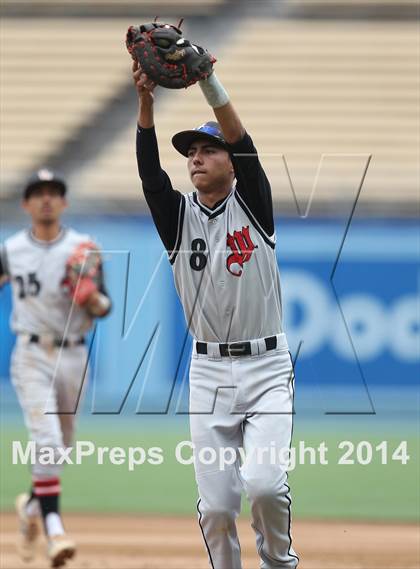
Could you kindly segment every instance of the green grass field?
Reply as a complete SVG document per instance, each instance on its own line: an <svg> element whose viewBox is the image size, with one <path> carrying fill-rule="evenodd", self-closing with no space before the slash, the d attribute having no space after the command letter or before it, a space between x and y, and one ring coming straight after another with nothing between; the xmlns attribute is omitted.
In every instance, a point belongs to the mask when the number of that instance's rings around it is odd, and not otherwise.
<svg viewBox="0 0 420 569"><path fill-rule="evenodd" d="M416 521L419 513L419 485L418 439L412 433L410 437L366 436L325 431L313 432L304 426L294 430L294 446L304 439L306 446L317 446L324 440L328 448L328 465L312 464L299 465L289 476L293 494L294 515L302 517ZM174 425L166 431L159 429L143 429L139 426L114 429L112 424L99 428L83 422L78 431L77 440L93 440L97 446L118 447L160 447L163 451L164 462L160 465L142 465L129 472L127 464L113 465L106 458L103 465L98 465L95 457L85 458L81 465L66 466L63 476L63 507L69 511L186 514L195 514L196 491L193 468L179 464L175 457L175 447L180 441L189 439L187 428ZM26 441L26 433L22 427L3 427L1 435L0 509L7 510L12 508L15 495L28 487L30 482L28 466L12 464L12 440ZM356 444L362 440L368 440L374 447L384 439L389 443L388 464L381 464L381 454L375 450L370 464L338 465L338 460L344 451L337 448L341 440L350 440ZM410 458L406 465L390 460L392 452L404 437L407 441ZM244 512L248 509L244 499Z"/></svg>

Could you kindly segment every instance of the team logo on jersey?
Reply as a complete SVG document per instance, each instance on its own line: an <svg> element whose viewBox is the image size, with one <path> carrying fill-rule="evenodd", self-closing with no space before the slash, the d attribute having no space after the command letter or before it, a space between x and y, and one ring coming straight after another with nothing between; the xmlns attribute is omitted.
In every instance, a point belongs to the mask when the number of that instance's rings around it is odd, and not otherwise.
<svg viewBox="0 0 420 569"><path fill-rule="evenodd" d="M253 243L249 233L249 226L243 227L241 231L234 231L233 236L228 232L227 239L227 245L232 251L226 262L227 270L234 276L240 277L243 271L242 269L244 264L250 260L253 252L256 247ZM239 269L235 271L233 265L238 265Z"/></svg>

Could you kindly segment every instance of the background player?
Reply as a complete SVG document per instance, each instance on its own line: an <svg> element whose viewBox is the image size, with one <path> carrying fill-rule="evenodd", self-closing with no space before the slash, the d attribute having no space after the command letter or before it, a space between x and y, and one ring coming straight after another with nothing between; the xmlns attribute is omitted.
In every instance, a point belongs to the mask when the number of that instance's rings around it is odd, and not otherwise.
<svg viewBox="0 0 420 569"><path fill-rule="evenodd" d="M40 447L50 447L57 453L57 449L70 446L73 437L75 416L84 380L87 363L87 353L84 336L91 326L94 317L104 317L110 309L110 301L104 289L101 265L97 279L83 279L86 294L81 306L79 297L72 296L63 284L68 260L80 244L90 242L89 236L61 226L61 215L67 206L65 182L59 175L47 169L41 169L31 177L24 190L23 207L32 219L32 227L19 232L6 240L0 251L0 283L10 280L13 297L12 329L17 335L11 366L11 377L22 409L30 440L36 443L37 459L32 468L32 485L30 494L22 494L16 498L16 507L20 522L20 554L26 562L34 557L36 540L39 533L38 516L42 516L48 543L48 555L54 568L61 565L75 554L75 544L64 532L59 506L61 466L40 464L38 453Z"/></svg>
<svg viewBox="0 0 420 569"><path fill-rule="evenodd" d="M241 557L235 520L240 511L241 491L244 487L250 501L258 551L262 568L297 567L298 559L291 546L290 525L290 494L285 466L266 459L257 459L259 449L272 447L279 451L289 447L291 439L293 403L293 370L283 329L279 277L275 252L274 226L270 185L256 155L256 151L223 87L213 73L208 80L200 81L200 86L218 121L207 123L196 129L177 133L172 140L175 148L188 158L188 169L195 191L185 196L173 189L168 175L161 169L154 126L153 97L154 84L134 62L133 75L139 98L137 142L137 160L145 196L161 238L169 254L177 289L194 342L190 373L190 412L191 438L197 452L203 447L212 447L217 451L224 447L245 448L247 459L241 469L239 459L224 470L194 461L200 498L198 503L199 521L212 568L221 569L240 569Z"/></svg>

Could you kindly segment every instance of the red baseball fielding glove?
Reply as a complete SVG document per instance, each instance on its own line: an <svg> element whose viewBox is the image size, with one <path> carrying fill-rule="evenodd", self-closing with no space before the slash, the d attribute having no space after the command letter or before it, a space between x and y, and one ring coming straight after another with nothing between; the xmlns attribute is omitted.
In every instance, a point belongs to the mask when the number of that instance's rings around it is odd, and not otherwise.
<svg viewBox="0 0 420 569"><path fill-rule="evenodd" d="M87 302L91 294L99 289L101 282L101 255L96 245L93 242L89 241L78 244L66 263L66 269L65 276L62 282L63 286L77 305L82 306Z"/></svg>

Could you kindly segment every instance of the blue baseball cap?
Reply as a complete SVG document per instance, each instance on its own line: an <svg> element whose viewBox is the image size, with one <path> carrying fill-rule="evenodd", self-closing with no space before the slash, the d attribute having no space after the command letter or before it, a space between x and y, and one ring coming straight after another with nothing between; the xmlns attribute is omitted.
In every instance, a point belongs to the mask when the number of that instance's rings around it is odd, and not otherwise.
<svg viewBox="0 0 420 569"><path fill-rule="evenodd" d="M62 196L66 195L67 188L66 184L62 176L58 173L48 168L44 167L32 174L28 180L24 189L24 200L28 199L33 190L40 186L47 184L53 185L59 188Z"/></svg>
<svg viewBox="0 0 420 569"><path fill-rule="evenodd" d="M227 151L227 145L219 124L214 121L210 121L192 130L188 130L182 131L174 135L172 139L172 144L178 152L187 157L189 148L194 141L198 139L208 139L212 144L223 147Z"/></svg>

